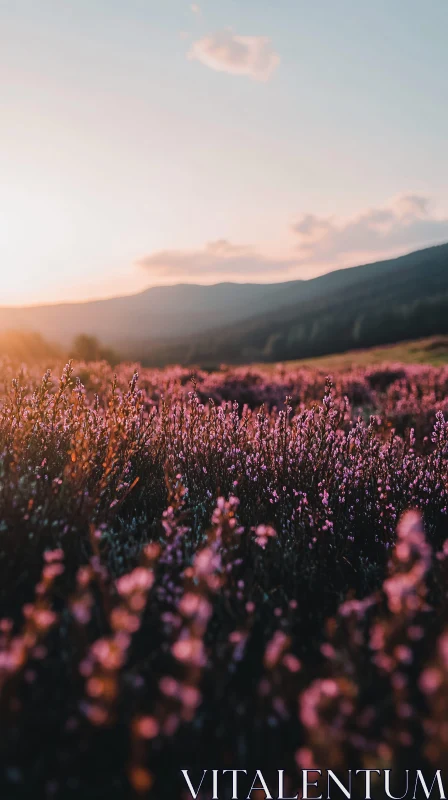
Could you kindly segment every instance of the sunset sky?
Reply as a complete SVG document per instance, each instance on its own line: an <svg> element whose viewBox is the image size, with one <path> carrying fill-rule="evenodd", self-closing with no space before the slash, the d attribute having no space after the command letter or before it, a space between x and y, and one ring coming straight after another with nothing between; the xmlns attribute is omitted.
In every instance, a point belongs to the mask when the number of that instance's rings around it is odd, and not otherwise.
<svg viewBox="0 0 448 800"><path fill-rule="evenodd" d="M448 240L448 91L448 0L337 0L199 0L199 4L171 0L0 0L0 304L82 299L134 292L151 285L181 282L270 281L312 276L335 266L350 265Z"/></svg>

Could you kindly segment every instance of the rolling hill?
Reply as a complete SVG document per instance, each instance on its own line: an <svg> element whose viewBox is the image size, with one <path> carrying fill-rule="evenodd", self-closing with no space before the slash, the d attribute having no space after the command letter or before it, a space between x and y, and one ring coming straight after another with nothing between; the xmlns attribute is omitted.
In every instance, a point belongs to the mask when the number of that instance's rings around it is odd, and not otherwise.
<svg viewBox="0 0 448 800"><path fill-rule="evenodd" d="M141 359L149 364L175 363L196 363L211 367L221 362L244 363L259 361L278 361L309 358L356 349L373 347L413 339L448 333L448 245L440 245L390 260L344 270L339 270L303 283L297 300L277 309L253 316L237 324L222 326L204 336L190 336L176 342L152 343L151 347L140 352Z"/></svg>
<svg viewBox="0 0 448 800"><path fill-rule="evenodd" d="M152 288L136 295L92 302L28 307L0 307L0 332L10 330L33 331L62 347L69 347L75 336L82 333L98 337L104 345L116 348L122 357L141 360L144 364L157 366L169 363L196 364L215 366L221 362L238 363L300 359L389 344L406 340L448 333L448 244L424 249L398 258L331 272L313 279L273 284L247 284L227 283L205 286L189 284Z"/></svg>
<svg viewBox="0 0 448 800"><path fill-rule="evenodd" d="M301 366L315 367L329 372L344 371L356 366L364 367L368 366L388 364L416 364L436 366L442 366L448 364L448 334L426 338L408 341L366 349L351 350L347 352L321 356L311 359L304 359L286 362L288 367ZM260 365L269 372L276 366L267 363Z"/></svg>
<svg viewBox="0 0 448 800"><path fill-rule="evenodd" d="M288 283L268 284L248 284L224 283L208 286L189 284L151 288L138 294L90 302L18 307L0 306L0 331L11 330L36 331L50 341L55 341L66 347L72 343L74 337L81 333L97 337L106 345L116 347L128 354L149 341L164 341L194 334L200 334L217 326L239 322L250 316L282 307L289 302L299 299L304 281L293 281Z"/></svg>

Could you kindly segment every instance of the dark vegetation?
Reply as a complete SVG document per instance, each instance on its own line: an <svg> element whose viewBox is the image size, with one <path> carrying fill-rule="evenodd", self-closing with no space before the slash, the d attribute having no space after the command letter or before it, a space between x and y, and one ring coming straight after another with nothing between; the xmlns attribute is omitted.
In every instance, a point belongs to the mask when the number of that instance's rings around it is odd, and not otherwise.
<svg viewBox="0 0 448 800"><path fill-rule="evenodd" d="M316 765L339 770L374 767L436 769L448 766L448 630L447 626L448 368L405 366L359 368L335 374L333 387L317 369L230 369L219 373L143 370L138 378L127 365L117 368L117 377L105 362L64 368L61 379L5 361L0 365L0 700L0 797L5 798L121 798L126 797L185 798L180 768L260 768L267 775L281 767L292 777L287 794L295 794L295 770Z"/></svg>
<svg viewBox="0 0 448 800"><path fill-rule="evenodd" d="M75 338L70 355L70 358L87 362L106 361L109 365L114 366L119 363L120 359L119 355L111 348L103 346L96 337L84 334L80 334Z"/></svg>
<svg viewBox="0 0 448 800"><path fill-rule="evenodd" d="M187 337L181 341L153 343L139 351L139 358L150 366L170 363L216 365L223 363L267 362L309 358L361 348L375 347L400 341L448 333L448 244L419 252L397 259L356 268L336 271L310 281L302 282L299 296L283 307L271 309L261 315L253 316L239 323L224 326L203 336Z"/></svg>

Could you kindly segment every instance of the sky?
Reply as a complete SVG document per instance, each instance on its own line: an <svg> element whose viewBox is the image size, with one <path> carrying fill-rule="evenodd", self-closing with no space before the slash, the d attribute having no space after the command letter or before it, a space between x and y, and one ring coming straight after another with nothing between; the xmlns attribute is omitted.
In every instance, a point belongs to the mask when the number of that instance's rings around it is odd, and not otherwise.
<svg viewBox="0 0 448 800"><path fill-rule="evenodd" d="M351 0L201 0L194 4L180 0L0 0L0 304L22 304L85 299L136 292L152 285L185 282L213 283L225 280L268 282L311 277L337 267L354 265L448 240L448 91L448 0L376 0L372 3Z"/></svg>

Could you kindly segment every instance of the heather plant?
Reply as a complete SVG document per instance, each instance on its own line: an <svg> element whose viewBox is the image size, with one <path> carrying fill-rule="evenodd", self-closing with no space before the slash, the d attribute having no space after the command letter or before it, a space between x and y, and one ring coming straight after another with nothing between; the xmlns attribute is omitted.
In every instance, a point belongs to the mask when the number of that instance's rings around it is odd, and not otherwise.
<svg viewBox="0 0 448 800"><path fill-rule="evenodd" d="M428 674L424 664L432 630L425 617L432 611L427 601L428 588L426 582L431 563L431 549L426 540L419 513L409 510L398 524L397 541L388 570L388 574L378 592L362 599L348 599L339 607L337 616L327 622L329 638L320 648L327 661L323 676L314 681L302 694L300 702L300 716L308 732L309 748L299 751L298 758L313 763L332 763L341 768L352 765L362 768L371 768L374 763L382 769L406 763L414 745L422 746L422 699L420 691ZM388 702L380 705L375 699L379 691Z"/></svg>
<svg viewBox="0 0 448 800"><path fill-rule="evenodd" d="M5 361L0 364L0 720L8 734L0 740L0 788L4 797L182 797L181 768L284 768L290 772L315 765L337 769L442 764L448 738L446 723L446 591L448 459L448 370L443 368L398 365L336 373L331 379L309 368L225 368L212 374L175 367L165 370L141 370L135 365L69 363L59 377Z"/></svg>

